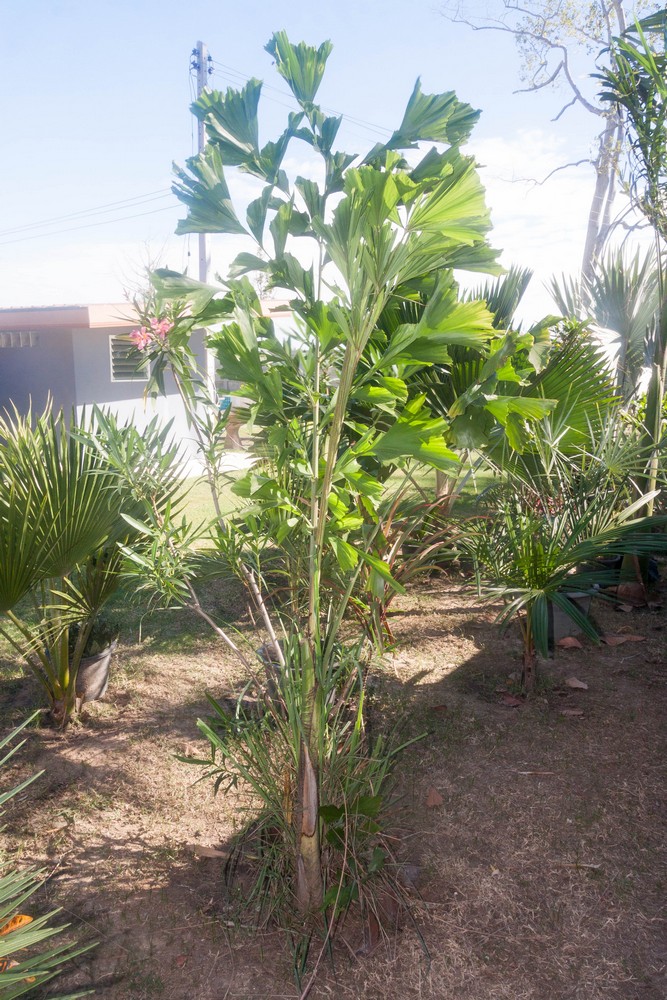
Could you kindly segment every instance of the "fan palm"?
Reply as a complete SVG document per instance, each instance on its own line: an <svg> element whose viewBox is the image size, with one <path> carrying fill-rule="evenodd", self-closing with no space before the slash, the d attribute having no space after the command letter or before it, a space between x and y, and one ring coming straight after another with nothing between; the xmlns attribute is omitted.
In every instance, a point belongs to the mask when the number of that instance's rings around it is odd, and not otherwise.
<svg viewBox="0 0 667 1000"><path fill-rule="evenodd" d="M534 685L538 653L545 657L549 650L549 603L561 610L585 634L596 641L600 640L594 624L566 595L571 591L597 593L593 586L612 582L612 576L594 564L597 557L630 554L648 555L667 546L667 537L650 533L656 519L635 516L650 498L645 495L630 503L628 470L611 469L602 461L572 461L560 455L539 475L533 463L525 476L516 475L494 496L495 513L478 520L463 545L473 555L479 590L486 598L505 602L496 620L504 625L517 616L523 637L523 661L522 684L529 691Z"/></svg>
<svg viewBox="0 0 667 1000"><path fill-rule="evenodd" d="M0 420L0 613L6 620L1 633L26 660L46 694L53 721L65 727L76 711L76 681L79 667L98 612L118 587L122 556L117 543L128 540L131 529L121 514L136 512L136 503L121 485L113 468L89 441L84 427L68 426L61 411L57 416L48 411L36 419L15 413ZM161 499L173 493L173 482L163 482ZM70 643L70 629L76 622L76 640ZM130 428L125 431L126 436L138 433ZM154 426L147 435L157 433Z"/></svg>
<svg viewBox="0 0 667 1000"><path fill-rule="evenodd" d="M552 281L550 290L562 314L584 320L590 318L602 338L609 340L609 345L616 348L615 366L617 390L625 401L630 400L638 391L642 375L652 356L659 314L659 294L658 271L654 252L650 252L643 257L639 251L631 258L621 248L609 252L606 258L596 263L590 276L581 276L580 282L565 278Z"/></svg>

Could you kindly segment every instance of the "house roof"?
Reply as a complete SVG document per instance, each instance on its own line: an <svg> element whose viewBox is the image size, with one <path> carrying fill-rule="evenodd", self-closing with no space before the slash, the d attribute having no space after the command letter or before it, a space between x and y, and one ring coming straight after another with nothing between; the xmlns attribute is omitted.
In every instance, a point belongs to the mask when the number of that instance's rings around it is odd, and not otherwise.
<svg viewBox="0 0 667 1000"><path fill-rule="evenodd" d="M0 331L33 331L53 329L112 329L137 327L137 317L132 315L132 304L126 303L56 306L0 309ZM292 311L288 299L264 299L262 305L264 314L277 318L291 317Z"/></svg>
<svg viewBox="0 0 667 1000"><path fill-rule="evenodd" d="M0 331L7 331L59 329L116 329L120 327L132 327L137 325L137 320L130 315L132 307L127 303L105 304L0 309Z"/></svg>

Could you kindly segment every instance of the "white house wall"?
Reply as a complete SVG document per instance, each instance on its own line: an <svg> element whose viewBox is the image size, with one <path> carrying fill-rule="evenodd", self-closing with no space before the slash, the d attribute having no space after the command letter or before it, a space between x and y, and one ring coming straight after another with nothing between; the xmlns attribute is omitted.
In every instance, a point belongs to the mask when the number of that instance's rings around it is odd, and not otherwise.
<svg viewBox="0 0 667 1000"><path fill-rule="evenodd" d="M132 423L141 432L156 414L163 425L172 420L172 436L182 447L188 476L201 472L197 449L174 382L170 375L165 376L166 394L153 399L145 397L146 382L138 380L112 381L110 341L111 336L126 336L132 327L130 322L121 320L123 306L100 305L96 306L68 306L39 309L0 310L0 409L16 407L24 415L32 404L33 413L42 413L50 398L56 410L63 408L67 416L73 409L79 418L84 410L96 404L111 411L121 423ZM206 371L203 335L200 331L193 335L191 343L200 371Z"/></svg>
<svg viewBox="0 0 667 1000"><path fill-rule="evenodd" d="M37 331L33 338L33 346L13 347L8 346L0 348L0 409L12 409L13 405L24 415L32 405L33 412L41 413L51 398L55 410L62 408L69 414L75 403L75 383L73 367L73 348L71 331L66 329L56 329L47 331Z"/></svg>
<svg viewBox="0 0 667 1000"><path fill-rule="evenodd" d="M172 419L171 435L180 444L184 457L186 475L196 475L201 469L195 441L187 424L183 407L173 379L169 373L165 378L166 395L153 398L145 397L146 381L112 381L109 342L111 336L128 334L126 328L110 329L79 329L73 333L73 347L76 407L78 416L94 403L112 412L119 422L132 424L141 432L157 414L163 426ZM204 353L201 334L195 334L191 344L202 367Z"/></svg>

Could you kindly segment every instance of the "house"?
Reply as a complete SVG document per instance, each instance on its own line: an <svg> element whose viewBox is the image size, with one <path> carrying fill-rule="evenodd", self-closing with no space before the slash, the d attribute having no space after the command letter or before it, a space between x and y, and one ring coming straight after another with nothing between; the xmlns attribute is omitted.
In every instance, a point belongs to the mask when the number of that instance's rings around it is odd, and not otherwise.
<svg viewBox="0 0 667 1000"><path fill-rule="evenodd" d="M189 460L195 460L196 449L176 387L170 375L165 379L166 396L153 399L144 396L149 374L136 368L129 334L138 324L130 305L118 304L7 309L0 310L0 410L15 408L25 414L31 405L33 412L41 413L50 398L55 410L75 411L79 418L83 409L95 403L111 411L121 423L132 423L141 431L156 414L164 422L173 419L173 434L184 446ZM196 332L192 344L202 370L206 372L206 355L202 332Z"/></svg>
<svg viewBox="0 0 667 1000"><path fill-rule="evenodd" d="M20 413L42 412L50 398L55 410L74 411L79 418L83 410L95 403L111 411L121 423L132 423L141 431L156 414L163 423L173 419L172 433L183 447L189 471L194 472L198 468L197 449L176 386L170 374L165 377L166 394L153 399L146 396L148 373L137 369L129 334L138 325L130 304L118 304L0 309L0 411L16 407ZM292 315L286 300L269 300L264 303L265 311L283 331L291 325ZM202 331L194 331L191 344L201 371L206 372L210 360L204 347ZM218 377L215 384L222 402L229 404L229 394L237 385ZM230 444L238 444L238 437L230 436Z"/></svg>

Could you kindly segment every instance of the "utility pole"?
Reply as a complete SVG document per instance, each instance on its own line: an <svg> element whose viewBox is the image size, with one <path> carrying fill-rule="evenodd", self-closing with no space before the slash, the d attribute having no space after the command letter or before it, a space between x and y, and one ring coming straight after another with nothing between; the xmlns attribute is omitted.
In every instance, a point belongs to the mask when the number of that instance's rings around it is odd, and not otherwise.
<svg viewBox="0 0 667 1000"><path fill-rule="evenodd" d="M198 41L191 55L191 69L196 71L197 77L196 84L197 98L199 98L206 86L207 78L212 72L212 60L206 45L202 41ZM198 237L199 281L207 282L210 261L208 256L206 234L201 233ZM197 135L198 139L198 153L203 153L206 144L205 129L204 123L198 119Z"/></svg>
<svg viewBox="0 0 667 1000"><path fill-rule="evenodd" d="M207 85L207 77L213 73L212 59L204 42L198 41L191 54L190 69L196 71L196 89L198 99ZM208 253L207 238L206 233L199 233L198 238L198 277L201 282L207 283L210 260ZM206 374L210 393L213 399L217 398L216 383L216 369L215 358L212 352L206 349ZM206 145L205 127L203 122L198 118L197 136L198 140L198 153L202 154Z"/></svg>

